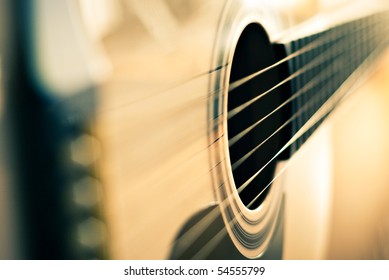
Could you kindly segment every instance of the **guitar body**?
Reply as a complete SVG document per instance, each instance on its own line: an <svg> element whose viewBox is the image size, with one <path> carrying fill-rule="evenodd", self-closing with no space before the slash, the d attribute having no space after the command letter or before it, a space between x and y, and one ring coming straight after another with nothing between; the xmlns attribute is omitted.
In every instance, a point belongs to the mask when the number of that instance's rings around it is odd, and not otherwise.
<svg viewBox="0 0 389 280"><path fill-rule="evenodd" d="M334 162L340 126L336 123L343 105L339 106L294 150L293 136L284 141L282 136L263 168L271 165L271 179L263 183L252 203L246 201L237 182L240 175L234 168L233 131L229 117L233 91L230 86L259 68L233 80L235 68L268 58L261 67L265 68L293 54L291 42L317 34L364 15L363 6L346 3L330 5L320 1L291 1L286 4L270 1L221 0L213 1L103 1L90 7L80 1L63 1L59 4L33 0L29 17L31 28L17 35L13 46L27 41L26 48L9 50L10 56L19 62L6 87L6 104L15 109L5 110L5 120L13 120L8 139L18 139L7 158L23 163L13 164L10 185L15 184L19 194L7 193L9 197L21 197L24 204L20 211L18 231L32 231L31 235L20 235L27 249L21 248L17 258L84 258L141 259L233 259L249 258L318 259L328 258L335 187ZM275 82L264 90L293 75L290 67L286 70L279 66L267 79L255 80L260 87L274 78ZM258 48L244 42L249 37L259 38ZM284 118L280 115L269 134L282 125ZM22 72L23 86L15 82L17 74ZM21 7L10 3L10 10L17 14ZM266 102L281 104L286 98L279 101L272 99ZM50 28L55 22L63 32ZM35 116L32 120L24 117L26 112ZM280 86L280 93L287 92L286 88ZM44 179L38 174L52 174ZM248 179L250 184L258 172ZM38 206L30 201L42 201ZM262 111L260 105L253 112ZM305 127L296 125L300 132ZM294 91L293 84L287 84Z"/></svg>
<svg viewBox="0 0 389 280"><path fill-rule="evenodd" d="M177 257L184 253L174 251L174 243L185 226L198 215L219 206L212 154L215 145L211 143L209 110L211 105L210 95L213 71L218 67L216 48L218 36L237 36L232 33L246 23L253 21L266 24L265 30L275 38L289 27L274 10L260 2L249 5L243 1L213 1L209 3L191 1L187 5L194 8L179 20L174 30L166 30L167 36L159 41L146 30L139 34L141 28L128 28L125 35L110 38L105 45L108 52L116 46L121 48L110 61L121 65L112 64L113 76L100 93L103 113L99 115L100 132L104 153L103 166L105 183L111 187L106 194L106 217L110 230L110 246L113 258L155 259ZM306 149L321 151L299 166L311 176L286 171L272 187L282 192L284 209L279 221L271 235L275 235L276 230L281 231L273 245L273 252L268 248L262 248L258 256L268 250L270 255L289 258L324 258L331 186L330 129L323 128L318 137ZM236 247L227 234L217 251L216 258L241 258L243 254L226 249ZM146 20L153 16L138 2L129 12L137 13L136 9L143 9ZM144 27L147 23L138 18L128 25ZM297 201L300 196L310 197L310 202L302 205ZM310 232L309 241L301 232L301 227L295 225L304 225L304 231ZM181 9L172 3L166 7L173 11ZM227 13L236 13L238 18L233 18ZM228 25L231 30L225 31L223 25ZM223 31L231 34L218 34ZM197 247L206 246L206 242Z"/></svg>

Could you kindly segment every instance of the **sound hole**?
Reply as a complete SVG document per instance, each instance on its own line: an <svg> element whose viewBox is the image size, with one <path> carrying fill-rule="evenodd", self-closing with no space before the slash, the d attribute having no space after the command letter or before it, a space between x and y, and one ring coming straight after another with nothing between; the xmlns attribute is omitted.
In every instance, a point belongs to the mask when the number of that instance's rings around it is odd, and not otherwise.
<svg viewBox="0 0 389 280"><path fill-rule="evenodd" d="M260 25L252 23L245 28L238 41L233 58L230 76L230 87L227 100L228 117L227 128L228 126L229 153L234 181L242 202L250 209L256 209L263 201L269 191L274 174L277 161L274 157L280 149L281 132L276 132L281 126L281 110L274 111L282 102L281 92L279 88L269 91L279 82L277 67L250 79L239 86L235 88L236 82L271 65L276 62L275 56L270 42L265 31Z"/></svg>

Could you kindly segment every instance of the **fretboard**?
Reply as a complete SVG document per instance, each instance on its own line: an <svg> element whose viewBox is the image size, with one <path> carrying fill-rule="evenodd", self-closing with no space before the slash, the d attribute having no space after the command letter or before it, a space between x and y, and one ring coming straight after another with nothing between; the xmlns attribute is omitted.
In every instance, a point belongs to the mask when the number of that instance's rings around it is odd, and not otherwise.
<svg viewBox="0 0 389 280"><path fill-rule="evenodd" d="M338 25L319 33L281 44L276 44L276 48L284 52L285 57L289 57L283 78L289 80L283 91L290 94L285 99L291 99L288 110L291 113L284 117L285 121L289 121L289 125L282 144L287 146L284 157L289 157L302 146L328 115L345 97L360 79L363 71L356 71L359 69L364 70L373 64L388 45L389 12L382 12Z"/></svg>

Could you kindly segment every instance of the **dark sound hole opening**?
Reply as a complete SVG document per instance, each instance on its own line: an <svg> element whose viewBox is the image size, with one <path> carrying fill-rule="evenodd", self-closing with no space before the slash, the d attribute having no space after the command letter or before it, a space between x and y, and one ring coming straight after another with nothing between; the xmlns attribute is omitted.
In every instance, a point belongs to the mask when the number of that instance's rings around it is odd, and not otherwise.
<svg viewBox="0 0 389 280"><path fill-rule="evenodd" d="M281 89L273 90L259 99L259 96L273 87L279 82L279 76L276 67L254 78L228 93L227 106L229 114L236 108L252 100L258 99L243 109L233 117L229 117L227 124L228 128L229 150L231 164L233 168L233 177L242 202L250 209L255 209L262 203L269 191L274 174L277 161L272 159L280 149L280 141L281 133L274 133L281 125L281 111L268 115L282 103ZM238 41L233 59L230 77L230 84L259 71L276 62L272 46L265 31L260 25L252 23L245 28ZM237 135L253 126L243 137ZM258 123L263 118L264 120Z"/></svg>

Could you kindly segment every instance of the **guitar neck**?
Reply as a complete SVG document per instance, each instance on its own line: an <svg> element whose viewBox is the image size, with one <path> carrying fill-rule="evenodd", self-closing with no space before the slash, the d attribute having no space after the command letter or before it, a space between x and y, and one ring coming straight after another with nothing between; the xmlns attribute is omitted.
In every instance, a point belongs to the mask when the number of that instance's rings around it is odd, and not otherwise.
<svg viewBox="0 0 389 280"><path fill-rule="evenodd" d="M283 70L285 85L283 90L288 94L283 98L290 101L288 112L284 118L289 124L283 137L282 147L286 147L285 156L289 157L302 146L309 136L313 133L339 102L343 100L351 88L355 86L357 81L361 76L356 69L369 67L387 46L388 42L386 34L388 23L388 11L371 15L334 26L322 32L307 36L284 43L276 43L276 49L284 53L284 58L287 62Z"/></svg>

